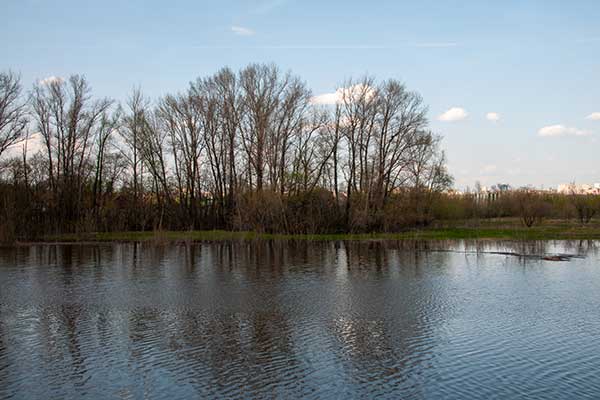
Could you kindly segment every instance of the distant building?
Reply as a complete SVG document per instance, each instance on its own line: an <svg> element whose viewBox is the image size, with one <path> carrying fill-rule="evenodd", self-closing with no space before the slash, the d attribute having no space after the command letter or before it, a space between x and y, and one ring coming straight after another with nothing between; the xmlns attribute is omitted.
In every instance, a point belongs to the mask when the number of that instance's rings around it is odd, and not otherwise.
<svg viewBox="0 0 600 400"><path fill-rule="evenodd" d="M517 187L510 186L512 185L499 183L488 187L480 185L476 185L476 189L473 191L468 190L464 192L454 190L453 195L466 195L473 196L477 201L486 200L495 200L504 194L514 191L525 191L543 194L571 194L600 195L600 183L588 184L576 184L572 183L566 184L561 184L556 187L536 187L532 185Z"/></svg>
<svg viewBox="0 0 600 400"><path fill-rule="evenodd" d="M557 192L563 194L579 194L596 195L600 195L600 184L596 183L592 185L588 184L579 184L571 183L569 184L562 184L557 187Z"/></svg>

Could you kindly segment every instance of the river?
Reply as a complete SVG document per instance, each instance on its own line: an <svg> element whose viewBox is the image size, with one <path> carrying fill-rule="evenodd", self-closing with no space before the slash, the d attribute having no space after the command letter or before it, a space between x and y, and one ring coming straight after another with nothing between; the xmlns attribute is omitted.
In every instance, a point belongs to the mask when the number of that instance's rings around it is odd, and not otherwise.
<svg viewBox="0 0 600 400"><path fill-rule="evenodd" d="M188 243L41 244L0 248L0 399L95 399L286 398L519 399L600 398L600 255L598 242L548 242L436 241L432 242L352 241L323 242L260 240ZM542 259L544 255L563 253L578 256L557 262Z"/></svg>

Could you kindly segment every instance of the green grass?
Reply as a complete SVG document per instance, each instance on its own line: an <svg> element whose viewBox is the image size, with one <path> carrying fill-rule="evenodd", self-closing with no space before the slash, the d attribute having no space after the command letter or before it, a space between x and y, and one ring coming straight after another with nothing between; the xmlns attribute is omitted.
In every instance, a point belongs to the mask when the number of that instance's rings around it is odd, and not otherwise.
<svg viewBox="0 0 600 400"><path fill-rule="evenodd" d="M285 234L264 234L252 232L215 231L173 231L119 232L76 234L63 234L47 236L43 240L54 242L90 242L137 241L183 241L261 239L300 240L435 240L458 239L492 239L515 240L583 240L600 239L600 222L593 222L587 225L583 226L574 221L556 220L545 221L542 225L529 228L520 225L519 220L507 218L473 221L462 221L442 222L431 228L417 229L396 233L346 234L291 235Z"/></svg>

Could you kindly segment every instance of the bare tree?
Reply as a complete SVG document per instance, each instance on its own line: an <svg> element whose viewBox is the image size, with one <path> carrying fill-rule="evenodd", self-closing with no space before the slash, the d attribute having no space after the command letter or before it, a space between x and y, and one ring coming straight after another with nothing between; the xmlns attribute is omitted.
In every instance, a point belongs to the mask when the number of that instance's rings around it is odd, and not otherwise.
<svg viewBox="0 0 600 400"><path fill-rule="evenodd" d="M104 201L105 179L107 171L105 169L109 163L106 161L112 157L109 151L109 145L114 134L117 130L121 121L120 110L112 114L107 111L105 111L100 118L97 134L95 138L96 142L95 147L96 151L95 168L92 193L92 208L94 212L94 217L98 220L100 208L103 206ZM112 178L109 182L109 187L111 187Z"/></svg>
<svg viewBox="0 0 600 400"><path fill-rule="evenodd" d="M514 196L516 211L524 225L529 228L536 224L540 224L549 212L549 205L544 200L541 195L531 190L523 189L516 192Z"/></svg>
<svg viewBox="0 0 600 400"><path fill-rule="evenodd" d="M150 111L149 109L150 105L148 100L144 96L140 88L135 88L127 101L125 113L119 127L119 133L121 140L120 150L127 163L131 176L131 186L133 193L133 225L134 229L138 229L144 225L140 220L140 216L143 212L140 201L144 194L143 181L143 170L144 164L141 151L143 145L142 140L147 124L146 117Z"/></svg>
<svg viewBox="0 0 600 400"><path fill-rule="evenodd" d="M174 96L167 96L160 102L157 115L161 122L161 128L166 131L170 139L171 149L178 188L179 202L185 213L184 220L189 222L191 228L197 227L199 222L198 217L198 202L201 198L200 176L201 172L200 158L204 149L204 142L202 132L202 124L201 101L196 101L190 92Z"/></svg>
<svg viewBox="0 0 600 400"><path fill-rule="evenodd" d="M290 183L290 191L297 193L304 192L312 192L317 185L321 183L321 180L326 167L335 150L335 142L327 139L330 132L328 128L329 120L329 115L321 110L315 109L305 119L298 128L298 130L293 137L293 159Z"/></svg>
<svg viewBox="0 0 600 400"><path fill-rule="evenodd" d="M142 122L143 127L140 131L140 155L147 170L151 178L152 191L158 207L158 217L154 222L154 228L159 230L163 228L164 216L169 207L174 203L169 182L168 165L168 135L161 125L163 124L156 112L145 114Z"/></svg>
<svg viewBox="0 0 600 400"><path fill-rule="evenodd" d="M288 73L282 77L277 67L273 65L261 65L253 64L241 71L240 76L240 82L243 93L243 117L240 123L242 143L245 153L247 162L252 171L248 176L250 186L255 187L258 191L262 190L268 175L267 167L268 157L267 150L276 154L284 150L280 148L276 149L267 147L273 144L273 135L277 134L277 128L275 127L276 117L283 96L291 79ZM281 145L279 141L275 140L275 145ZM275 167L271 161L271 168Z"/></svg>
<svg viewBox="0 0 600 400"><path fill-rule="evenodd" d="M84 77L73 75L66 81L56 80L46 84L35 84L32 96L32 104L35 118L47 152L50 181L54 194L57 210L65 221L70 221L78 218L82 210L84 185L92 169L90 168L93 145L103 116L112 104L109 99L91 100L91 89Z"/></svg>
<svg viewBox="0 0 600 400"><path fill-rule="evenodd" d="M324 232L332 229L366 231L399 226L402 212L416 211L414 223L429 221L433 216L432 201L451 184L439 138L428 130L425 106L421 97L396 80L377 82L374 78L348 79L336 92L337 102L332 106L314 104L307 86L298 76L282 72L274 65L252 64L237 73L225 67L209 77L199 77L180 93L166 95L154 103L144 97L140 89L135 89L123 108L106 99L94 100L86 79L75 75L65 81L58 79L34 85L30 98L33 122L42 139L43 151L28 159L26 140L22 159L8 169L12 174L0 178L25 187L37 214L54 223L54 230L111 229L115 226L136 230L151 227L160 229L239 228L267 231ZM20 101L20 85L14 75L4 73L3 84L7 106L1 109L0 151L27 136L26 108ZM385 223L390 215L401 216L391 224Z"/></svg>
<svg viewBox="0 0 600 400"><path fill-rule="evenodd" d="M0 156L11 146L24 139L28 122L26 104L21 98L22 89L19 76L9 71L0 73Z"/></svg>
<svg viewBox="0 0 600 400"><path fill-rule="evenodd" d="M377 112L377 98L373 78L366 77L359 81L347 80L342 88L338 89L342 94L342 115L343 133L347 146L347 185L346 218L347 224L351 226L352 210L354 206L353 196L356 191L368 196L368 183L370 174L369 149L375 126L375 120ZM369 202L363 202L362 208L367 212Z"/></svg>
<svg viewBox="0 0 600 400"><path fill-rule="evenodd" d="M224 176L224 186L228 185L228 214L233 213L237 188L239 183L236 162L236 158L238 153L241 113L242 108L241 101L240 86L235 74L230 69L226 68L219 71L213 78L213 88L215 89L217 100L220 100L218 108L224 148L227 167Z"/></svg>
<svg viewBox="0 0 600 400"><path fill-rule="evenodd" d="M373 78L366 77L358 81L349 80L338 91L341 95L341 105L335 108L335 131L341 130L346 143L347 162L345 171L347 187L346 218L348 223L352 225L352 209L360 212L362 223L380 225L381 213L390 194L407 186L417 163L423 170L433 158L423 156L436 153L435 141L423 133L427 126L426 109L419 94L407 90L404 85L395 80L390 80L377 85ZM336 152L334 158L336 165L338 156ZM374 214L380 217L373 218Z"/></svg>
<svg viewBox="0 0 600 400"><path fill-rule="evenodd" d="M570 201L577 213L577 216L581 224L585 224L589 223L596 213L600 207L600 200L594 195L581 194L576 192L575 188L575 184L573 182L570 196L569 194Z"/></svg>
<svg viewBox="0 0 600 400"><path fill-rule="evenodd" d="M374 203L376 207L383 207L389 194L404 183L408 169L417 165L424 168L432 155L437 151L433 148L435 144L430 135L422 133L427 125L426 113L427 109L422 103L421 97L416 93L407 91L403 85L394 79L383 83L378 91L380 109L377 119L377 129L375 133L376 154L375 152L376 171L373 183ZM415 185L419 185L418 180Z"/></svg>

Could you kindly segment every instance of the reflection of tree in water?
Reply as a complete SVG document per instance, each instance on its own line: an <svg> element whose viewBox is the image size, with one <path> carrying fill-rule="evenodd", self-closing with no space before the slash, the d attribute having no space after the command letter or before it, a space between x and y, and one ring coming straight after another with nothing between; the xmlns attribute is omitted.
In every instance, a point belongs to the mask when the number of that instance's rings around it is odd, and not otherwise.
<svg viewBox="0 0 600 400"><path fill-rule="evenodd" d="M261 242L257 245L241 242L224 242L207 245L188 244L174 248L167 258L184 263L187 273L169 282L169 290L185 293L188 298L184 305L175 304L168 307L168 311L146 310L132 312L129 319L132 348L131 358L137 364L146 364L149 345L162 355L153 357L153 367L172 371L174 376L185 377L186 382L193 382L199 394L210 396L220 393L236 396L251 393L263 393L269 388L281 386L286 378L301 378L303 373L295 367L295 358L288 321L277 300L278 292L277 277L282 274L283 259L289 255L283 246ZM211 285L218 284L225 273L230 277L232 272L243 275L242 284L255 285L263 279L267 279L269 284L262 287L229 287L222 285L218 290L210 289L210 300L201 293ZM189 279L194 281L198 303L195 303ZM182 272L180 266L168 266Z"/></svg>
<svg viewBox="0 0 600 400"><path fill-rule="evenodd" d="M206 358L209 360L213 375L220 388L235 387L240 391L237 395L247 395L264 393L269 388L281 387L285 379L290 377L301 378L303 374L297 367L290 331L288 316L282 309L279 301L281 280L287 260L294 249L273 241L261 241L257 242L237 242L221 243L211 247L211 252L216 254L211 267L221 271L234 271L242 276L242 289L221 293L221 296L237 297L234 301L235 306L224 312L217 310L209 317L201 336L209 340L204 344L207 351ZM227 257L220 256L226 253Z"/></svg>
<svg viewBox="0 0 600 400"><path fill-rule="evenodd" d="M596 240L568 240L560 243L564 246L565 252L567 252L584 256L597 255L600 249L600 242Z"/></svg>
<svg viewBox="0 0 600 400"><path fill-rule="evenodd" d="M53 265L53 272L59 273L60 283L57 292L49 294L51 302L40 304L30 309L36 316L35 330L31 331L28 340L31 346L36 347L35 352L44 349L41 355L44 363L36 367L44 368L53 381L59 381L64 378L64 374L68 374L69 379L74 386L83 388L89 376L89 372L84 347L86 341L85 337L89 332L88 322L91 316L77 295L79 267L84 259L93 253L79 246L49 246L43 251L32 254L36 259L41 259L44 265ZM36 277L42 291L45 283L41 281L48 276L40 274ZM40 295L44 296L43 291Z"/></svg>
<svg viewBox="0 0 600 400"><path fill-rule="evenodd" d="M432 335L450 311L448 293L430 284L430 280L420 278L429 264L441 265L448 256L442 253L422 253L422 244L405 242L382 242L360 243L346 242L338 250L338 268L347 270L343 287L331 301L335 302L330 329L337 342L336 352L338 361L344 368L349 378L352 390L363 390L370 395L391 393L401 388L408 393L420 393L423 383L418 375L428 364L432 356Z"/></svg>
<svg viewBox="0 0 600 400"><path fill-rule="evenodd" d="M499 249L519 253L569 252L579 254L597 252L598 243L585 241L556 242L418 241L308 242L304 241L236 241L208 243L186 243L165 246L148 243L93 246L42 246L2 253L2 259L37 267L20 271L29 286L27 301L37 306L19 310L24 326L0 324L0 382L7 382L7 358L15 355L13 339L27 332L29 339L17 341L19 348L31 345L30 352L41 360L37 372L51 382L75 382L86 390L109 376L116 378L112 385L139 394L144 386L150 394L169 387L181 395L248 397L324 394L352 392L369 397L402 389L404 393L422 395L424 370L436 361L432 358L446 322L457 312L450 279L437 279L444 275L464 271L460 252L471 251L482 254ZM475 266L480 265L478 256L468 256ZM119 377L106 372L112 368ZM322 384L330 385L320 393ZM495 265L499 258L490 258Z"/></svg>
<svg viewBox="0 0 600 400"><path fill-rule="evenodd" d="M162 326L164 316L159 309L151 308L136 308L130 311L128 319L128 329L127 362L131 371L131 383L138 387L142 387L145 393L153 393L156 382L154 380L153 371L161 369L164 363L168 363L168 357L161 357L161 354L168 355L163 347L161 350L161 343L164 339Z"/></svg>
<svg viewBox="0 0 600 400"><path fill-rule="evenodd" d="M69 304L68 299L66 304L62 305L59 317L61 326L65 332L61 336L66 342L71 361L72 374L70 379L77 385L83 385L88 372L87 369L85 357L82 353L80 339L81 331L80 320L89 318L89 316L83 315L83 310L81 304Z"/></svg>
<svg viewBox="0 0 600 400"><path fill-rule="evenodd" d="M8 391L9 375L10 371L9 368L11 364L8 353L6 340L6 336L4 325L4 321L0 319L0 383L4 382L4 384L0 386L0 398L8 398ZM1 304L0 306L0 316L2 313Z"/></svg>

